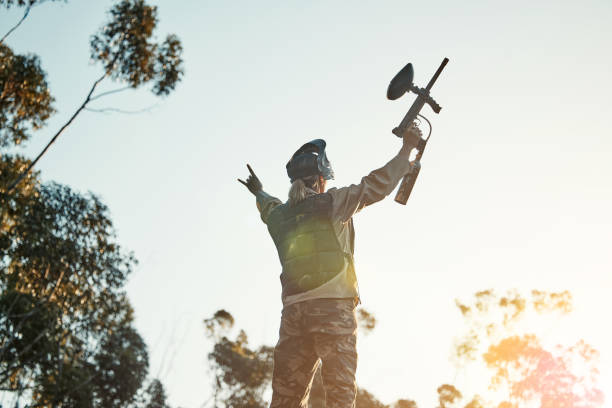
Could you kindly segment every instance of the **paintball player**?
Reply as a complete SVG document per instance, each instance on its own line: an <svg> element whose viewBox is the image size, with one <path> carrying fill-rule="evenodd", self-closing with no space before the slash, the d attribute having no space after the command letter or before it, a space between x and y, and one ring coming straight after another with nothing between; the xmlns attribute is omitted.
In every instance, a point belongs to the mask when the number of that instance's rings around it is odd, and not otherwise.
<svg viewBox="0 0 612 408"><path fill-rule="evenodd" d="M261 183L248 164L250 175L246 181L238 179L256 198L257 208L276 246L282 267L281 280L283 305L278 342L274 350L273 391L271 408L306 408L314 375L320 363L327 408L354 408L356 393L355 375L357 364L356 339L357 326L355 309L360 300L353 261L354 233L352 217L365 207L381 200L392 192L402 177L411 170L410 153L418 144L421 137L421 131L413 124L404 135L402 148L387 164L364 177L359 184L325 190L327 180L333 179L334 173L325 152L326 142L320 138L305 144L296 151L286 166L291 183L287 202L283 202L263 191Z"/></svg>

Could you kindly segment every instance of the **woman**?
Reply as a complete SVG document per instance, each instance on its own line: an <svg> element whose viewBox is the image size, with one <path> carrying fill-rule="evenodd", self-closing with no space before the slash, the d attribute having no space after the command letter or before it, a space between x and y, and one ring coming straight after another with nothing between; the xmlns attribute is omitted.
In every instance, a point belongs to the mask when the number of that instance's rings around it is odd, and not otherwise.
<svg viewBox="0 0 612 408"><path fill-rule="evenodd" d="M249 165L250 175L246 182L239 179L256 197L257 206L276 246L282 267L281 279L283 307L278 341L274 354L273 391L271 408L306 408L312 381L318 365L322 362L321 370L328 408L354 408L356 392L355 373L357 365L355 308L360 299L353 262L354 234L352 216L367 206L381 200L392 192L400 180L411 170L410 153L417 146L421 136L420 130L413 124L405 134L401 150L384 166L363 177L360 184L326 190L326 181L332 179L334 174L325 152L326 143L321 139L312 140L296 151L286 166L291 183L288 200L284 203L263 191L261 183Z"/></svg>

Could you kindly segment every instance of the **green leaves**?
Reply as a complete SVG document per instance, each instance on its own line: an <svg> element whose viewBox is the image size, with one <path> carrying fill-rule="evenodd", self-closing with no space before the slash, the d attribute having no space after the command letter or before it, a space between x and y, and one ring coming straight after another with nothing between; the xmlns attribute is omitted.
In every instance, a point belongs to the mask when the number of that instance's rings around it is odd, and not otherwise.
<svg viewBox="0 0 612 408"><path fill-rule="evenodd" d="M100 406L119 406L125 402L132 400L146 377L148 368L148 356L145 344L140 335L129 325L122 325L116 331L112 331L102 339L102 344L94 359L95 363L95 375L93 381L99 391Z"/></svg>
<svg viewBox="0 0 612 408"><path fill-rule="evenodd" d="M157 81L153 89L153 94L167 96L175 87L180 80L183 74L181 55L182 55L182 46L177 36L171 33L165 40L159 48L154 68L156 73Z"/></svg>
<svg viewBox="0 0 612 408"><path fill-rule="evenodd" d="M8 46L0 44L0 147L7 147L13 144L17 145L30 138L30 131L40 129L55 110L52 105L54 100L49 91L46 80L46 74L40 66L39 58L34 55L15 55Z"/></svg>
<svg viewBox="0 0 612 408"><path fill-rule="evenodd" d="M234 318L230 313L224 310L219 310L210 318L204 320L205 327L207 336L216 341L213 349L208 355L211 370L215 378L213 385L215 390L215 406L228 407L263 408L267 405L263 399L264 390L270 385L272 376L273 356L273 348L265 345L253 350L249 345L246 333L241 329L234 340L220 334L225 333L234 325Z"/></svg>
<svg viewBox="0 0 612 408"><path fill-rule="evenodd" d="M16 403L36 406L103 407L139 406L167 408L162 384L157 379L145 385L148 368L148 356L145 343L133 326L133 312L123 288L137 260L117 243L108 208L94 193L82 194L57 183L40 184L37 173L29 170L88 104L118 90L109 91L94 95L98 85L107 77L126 82L133 89L149 83L155 95L164 96L172 91L183 75L181 43L175 35L168 35L164 42L157 44L152 36L157 23L157 9L140 0L118 1L111 10L109 23L91 38L91 56L104 65L104 72L93 84L83 102L33 161L17 156L0 154L0 388L14 396ZM2 43L27 17L31 7L46 0L0 0L0 7L26 6L26 10L21 20L0 39L0 150L28 141L33 132L41 128L55 111L44 73L37 55L19 55Z"/></svg>
<svg viewBox="0 0 612 408"><path fill-rule="evenodd" d="M113 7L110 12L111 20L96 34L91 39L91 58L102 63L106 73L114 79L127 82L131 87L136 88L149 81L154 81L153 93L157 95L166 95L175 88L183 73L181 54L182 47L176 35L169 35L162 44L157 44L152 41L153 32L157 24L157 8L145 4L143 0L123 0Z"/></svg>
<svg viewBox="0 0 612 408"><path fill-rule="evenodd" d="M141 406L145 408L170 408L166 401L166 395L165 390L162 383L159 380L155 379L150 382L138 406Z"/></svg>
<svg viewBox="0 0 612 408"><path fill-rule="evenodd" d="M2 245L0 287L0 387L21 393L25 383L32 383L32 400L43 406L121 406L133 400L147 375L148 358L145 344L133 327L133 311L122 289L135 263L134 258L117 244L107 207L93 194L81 194L57 183L39 184L33 176L0 200L0 241ZM12 177L26 162L17 157L3 156L0 162L0 177Z"/></svg>
<svg viewBox="0 0 612 408"><path fill-rule="evenodd" d="M6 184L3 190L7 192L15 188L63 132L84 109L95 110L88 107L89 103L100 98L127 88L109 91L94 95L98 85L108 77L118 81L127 83L129 88L137 88L144 84L153 82L152 91L156 96L166 96L173 90L183 75L182 46L176 35L168 35L162 44L153 43L153 32L157 24L157 7L148 6L143 0L122 0L110 10L111 21L91 38L91 59L103 63L105 73L96 80L82 103L64 125L57 131L35 159L21 174ZM38 130L54 111L52 105L53 99L50 95L45 80L45 74L42 70L36 56L14 56L9 48L2 45L2 41L26 19L33 1L29 2L28 8L22 19L0 40L0 148L19 143L29 138L28 129ZM15 3L9 0L4 4L8 7ZM25 5L21 0L16 4Z"/></svg>
<svg viewBox="0 0 612 408"><path fill-rule="evenodd" d="M114 241L114 234L107 207L95 196L91 194L83 196L62 185L51 183L40 186L38 194L26 203L22 203L22 212L13 222L13 227L3 234L4 240L8 239L10 244L5 253L10 259L6 272L19 276L19 290L23 290L35 296L48 296L52 293L50 300L61 302L67 313L76 313L95 308L90 304L107 292L114 292L123 285L135 262L131 254L124 254L121 249Z"/></svg>

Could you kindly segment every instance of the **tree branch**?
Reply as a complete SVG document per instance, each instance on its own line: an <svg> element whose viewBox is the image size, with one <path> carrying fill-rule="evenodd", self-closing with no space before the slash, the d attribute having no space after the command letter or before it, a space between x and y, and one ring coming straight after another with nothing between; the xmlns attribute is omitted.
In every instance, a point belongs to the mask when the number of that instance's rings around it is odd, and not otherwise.
<svg viewBox="0 0 612 408"><path fill-rule="evenodd" d="M8 195L25 177L39 160L62 133L73 121L75 119L91 100L92 95L94 91L101 81L107 77L108 73L104 73L100 78L95 81L83 103L79 107L69 120L62 126L45 147L39 154L35 159L19 177L9 186L5 192Z"/></svg>
<svg viewBox="0 0 612 408"><path fill-rule="evenodd" d="M15 30L17 29L26 18L28 15L31 9L32 5L28 5L25 12L23 16L16 25L11 28L0 40L0 44L2 44L7 37Z"/></svg>
<svg viewBox="0 0 612 408"><path fill-rule="evenodd" d="M107 95L121 92L132 88L131 86L127 86L125 87L116 89L100 93L100 94L93 96L90 99L90 101L93 101Z"/></svg>
<svg viewBox="0 0 612 408"><path fill-rule="evenodd" d="M113 113L132 114L136 114L148 112L151 112L152 109L158 106L158 104L155 104L148 107L142 109L136 110L126 110L115 108L109 107L97 109L93 108L86 108L84 109L91 112L100 113L110 113L115 112Z"/></svg>

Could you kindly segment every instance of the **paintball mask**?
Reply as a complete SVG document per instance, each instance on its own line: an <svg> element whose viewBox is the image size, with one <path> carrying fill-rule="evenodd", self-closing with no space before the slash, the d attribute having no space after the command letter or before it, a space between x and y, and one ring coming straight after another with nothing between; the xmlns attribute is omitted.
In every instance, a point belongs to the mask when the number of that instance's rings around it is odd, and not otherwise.
<svg viewBox="0 0 612 408"><path fill-rule="evenodd" d="M326 181L334 178L334 174L330 163L325 152L326 142L322 139L315 139L305 144L296 151L286 166L288 176L292 182L298 179L320 174Z"/></svg>

